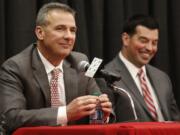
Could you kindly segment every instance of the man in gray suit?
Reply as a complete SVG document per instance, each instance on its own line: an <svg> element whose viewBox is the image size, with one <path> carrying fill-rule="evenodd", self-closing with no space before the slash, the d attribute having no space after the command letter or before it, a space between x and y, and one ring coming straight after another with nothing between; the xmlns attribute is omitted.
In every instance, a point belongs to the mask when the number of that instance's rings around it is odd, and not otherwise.
<svg viewBox="0 0 180 135"><path fill-rule="evenodd" d="M117 122L124 121L138 120L139 121L180 121L180 114L174 98L172 89L172 85L169 78L165 73L154 67L148 64L157 52L159 35L159 28L158 24L156 20L148 16L144 15L135 15L126 21L123 28L122 39L123 46L119 54L110 62L105 66L105 69L111 71L120 76L121 76L121 80L113 83L119 88L114 88L118 91L114 92L111 87L111 89L106 89L102 82L100 81L103 88L108 95L114 106ZM139 71L141 70L144 72L145 76L142 83L139 77ZM133 101L132 104L130 102L131 97ZM136 106L133 110L133 103ZM130 98L129 99L128 94L130 94Z"/></svg>
<svg viewBox="0 0 180 135"><path fill-rule="evenodd" d="M95 92L100 92L94 80L84 76L84 72L79 72L77 68L78 64L81 60L87 60L87 57L83 53L72 52L75 40L76 34L75 13L73 9L66 5L58 3L50 3L43 6L40 10L37 16L35 32L37 37L37 43L31 45L20 53L4 62L0 70L0 97L1 101L0 106L0 110L1 114L5 115L7 122L6 126L8 131L12 131L19 127L26 126L55 125L80 124L88 123L87 117L95 112L96 105L99 101L104 113L104 121L108 118L112 110L111 103L106 94L101 94L99 97L91 95ZM50 85L53 74L50 72L56 69L60 71L60 76L58 76L58 85L56 85L58 96L55 102L61 102L61 106L52 107Z"/></svg>

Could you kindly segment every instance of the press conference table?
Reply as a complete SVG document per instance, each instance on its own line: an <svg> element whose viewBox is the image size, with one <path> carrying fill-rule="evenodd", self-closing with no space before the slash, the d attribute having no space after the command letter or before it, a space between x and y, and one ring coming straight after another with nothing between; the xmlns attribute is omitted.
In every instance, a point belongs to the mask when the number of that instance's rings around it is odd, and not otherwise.
<svg viewBox="0 0 180 135"><path fill-rule="evenodd" d="M59 127L61 126L51 127L47 126L33 127L25 127L17 129L13 134L14 135L180 135L180 122L129 122L127 123L108 124L104 125L85 125L69 126L65 126Z"/></svg>

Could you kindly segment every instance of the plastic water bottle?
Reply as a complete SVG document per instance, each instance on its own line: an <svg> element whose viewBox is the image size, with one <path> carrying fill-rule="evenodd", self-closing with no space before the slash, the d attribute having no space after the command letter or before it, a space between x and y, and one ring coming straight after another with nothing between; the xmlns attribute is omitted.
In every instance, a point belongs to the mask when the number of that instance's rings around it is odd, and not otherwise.
<svg viewBox="0 0 180 135"><path fill-rule="evenodd" d="M89 123L92 124L103 124L104 123L103 119L103 115L104 115L101 107L100 102L98 103L97 104L96 108L95 113L91 114L89 117ZM99 93L95 93L92 95L98 96L101 94Z"/></svg>

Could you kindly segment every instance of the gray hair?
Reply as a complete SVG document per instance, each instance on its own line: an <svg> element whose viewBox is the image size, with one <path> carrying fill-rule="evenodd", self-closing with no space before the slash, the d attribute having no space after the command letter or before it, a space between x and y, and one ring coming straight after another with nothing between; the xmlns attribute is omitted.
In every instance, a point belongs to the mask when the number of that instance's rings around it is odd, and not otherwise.
<svg viewBox="0 0 180 135"><path fill-rule="evenodd" d="M39 11L37 15L36 22L36 26L38 25L40 26L47 25L48 22L47 22L46 18L50 11L57 10L59 10L70 13L71 14L75 17L75 11L70 7L68 5L56 2L50 2L52 3L48 3L43 6Z"/></svg>

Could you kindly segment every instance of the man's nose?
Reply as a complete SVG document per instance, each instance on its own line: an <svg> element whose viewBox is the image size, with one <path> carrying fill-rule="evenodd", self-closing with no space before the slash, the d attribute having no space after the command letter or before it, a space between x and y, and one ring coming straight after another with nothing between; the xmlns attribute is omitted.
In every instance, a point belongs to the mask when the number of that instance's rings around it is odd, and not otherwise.
<svg viewBox="0 0 180 135"><path fill-rule="evenodd" d="M150 51L153 49L153 45L150 41L146 46L146 49Z"/></svg>
<svg viewBox="0 0 180 135"><path fill-rule="evenodd" d="M69 30L66 30L64 33L64 37L67 38L71 38L75 35Z"/></svg>

